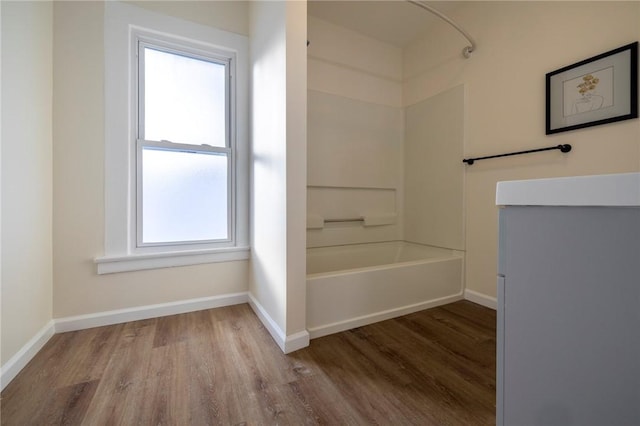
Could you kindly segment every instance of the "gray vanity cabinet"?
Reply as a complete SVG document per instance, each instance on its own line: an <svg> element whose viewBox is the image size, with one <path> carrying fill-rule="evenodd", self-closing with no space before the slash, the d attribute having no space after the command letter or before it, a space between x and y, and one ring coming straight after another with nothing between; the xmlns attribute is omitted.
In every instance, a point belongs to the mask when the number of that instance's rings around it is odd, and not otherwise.
<svg viewBox="0 0 640 426"><path fill-rule="evenodd" d="M517 426L550 425L575 426L640 425L640 206L526 205L509 205L504 200L499 215L497 390L497 425Z"/></svg>

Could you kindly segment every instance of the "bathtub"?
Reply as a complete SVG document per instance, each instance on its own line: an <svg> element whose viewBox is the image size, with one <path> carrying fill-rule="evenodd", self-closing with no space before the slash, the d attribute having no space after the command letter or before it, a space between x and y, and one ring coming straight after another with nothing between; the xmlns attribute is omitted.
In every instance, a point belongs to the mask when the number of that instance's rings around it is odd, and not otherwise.
<svg viewBox="0 0 640 426"><path fill-rule="evenodd" d="M315 338L463 299L463 252L399 241L390 242L348 245L307 249L307 328L311 338Z"/></svg>

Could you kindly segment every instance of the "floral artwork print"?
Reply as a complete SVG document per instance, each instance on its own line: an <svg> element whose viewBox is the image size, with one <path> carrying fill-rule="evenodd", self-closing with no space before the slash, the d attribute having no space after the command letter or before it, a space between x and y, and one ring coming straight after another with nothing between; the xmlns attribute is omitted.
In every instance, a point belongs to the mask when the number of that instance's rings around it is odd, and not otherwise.
<svg viewBox="0 0 640 426"><path fill-rule="evenodd" d="M545 134L547 135L638 118L639 114L638 101L638 50L639 42L632 43L568 65L546 74Z"/></svg>
<svg viewBox="0 0 640 426"><path fill-rule="evenodd" d="M613 105L613 67L609 67L601 70L577 77L564 82L564 116L566 117L598 110L609 107Z"/></svg>

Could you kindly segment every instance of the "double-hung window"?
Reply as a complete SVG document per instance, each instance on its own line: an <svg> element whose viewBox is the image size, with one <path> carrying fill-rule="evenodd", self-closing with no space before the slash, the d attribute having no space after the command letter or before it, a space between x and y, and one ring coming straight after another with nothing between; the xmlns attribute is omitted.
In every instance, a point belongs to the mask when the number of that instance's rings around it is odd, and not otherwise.
<svg viewBox="0 0 640 426"><path fill-rule="evenodd" d="M223 245L232 242L234 230L233 209L234 202L233 179L234 150L232 141L231 110L231 59L215 53L138 37L137 44L137 96L136 175L136 239L138 248L158 246L209 244Z"/></svg>
<svg viewBox="0 0 640 426"><path fill-rule="evenodd" d="M248 37L154 13L119 2L106 2L105 7L105 254L96 258L98 274L249 259L248 173Z"/></svg>

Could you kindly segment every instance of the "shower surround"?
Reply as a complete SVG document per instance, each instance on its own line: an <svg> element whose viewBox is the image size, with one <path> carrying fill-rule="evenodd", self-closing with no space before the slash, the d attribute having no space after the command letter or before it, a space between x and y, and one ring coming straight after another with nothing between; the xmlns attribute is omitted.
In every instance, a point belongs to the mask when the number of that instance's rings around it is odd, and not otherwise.
<svg viewBox="0 0 640 426"><path fill-rule="evenodd" d="M403 49L373 39L309 15L308 81L307 240L307 325L311 338L461 299L464 291L464 222L463 195L464 85L408 105L404 103L403 86L407 77L402 73ZM369 217L395 218L373 226L368 220L357 220ZM318 270L318 261L331 266L329 270ZM407 253L422 253L408 262ZM363 261L367 267L355 266Z"/></svg>

